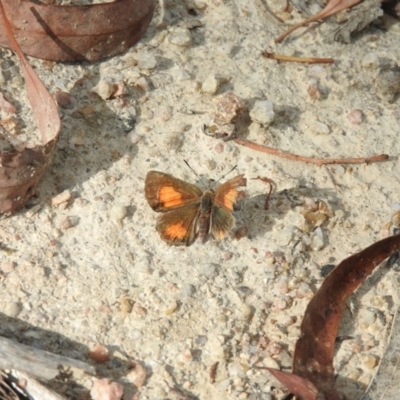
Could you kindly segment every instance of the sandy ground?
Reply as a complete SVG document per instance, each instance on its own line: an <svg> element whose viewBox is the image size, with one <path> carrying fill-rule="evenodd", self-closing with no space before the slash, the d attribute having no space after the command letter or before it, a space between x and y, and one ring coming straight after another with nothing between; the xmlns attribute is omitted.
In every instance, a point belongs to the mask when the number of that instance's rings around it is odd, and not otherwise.
<svg viewBox="0 0 400 400"><path fill-rule="evenodd" d="M59 64L30 59L52 94L61 89L73 95L73 108L61 108L63 129L53 163L39 185L38 194L21 213L1 218L1 334L41 348L87 361L87 349L99 342L109 348L112 360L99 367L100 374L123 383L129 400L135 392L141 400L182 398L171 387L194 399L264 399L283 398L282 386L266 372L255 369L255 365L290 370L293 351L305 306L322 281L321 266L338 263L349 255L392 233L391 217L400 207L399 121L400 110L398 97L391 101L379 84L380 67L398 62L400 30L396 24L376 25L355 36L350 44L325 44L320 33L330 26L300 31L282 44L275 45L273 40L285 27L271 17L262 1L195 0L190 8L185 1L164 1L165 11L158 10L144 39L126 54L93 64ZM240 239L209 240L205 245L198 242L187 248L167 246L155 231L156 216L144 198L144 179L149 170L163 171L203 187L211 179L218 179L234 166L248 178L247 198L235 214L238 227L248 227L248 235ZM370 382L384 351L394 306L398 303L397 271L379 269L351 299L339 334L352 336L338 347L335 359L338 388L350 398L359 398ZM253 110L257 101L270 100L275 111L270 126L260 126L254 113L239 136L297 154L319 157L361 157L384 153L391 155L388 161L376 164L320 167L270 156L204 134L203 126L209 124L213 97L231 90ZM333 65L281 63L260 56L265 48L283 54L335 58ZM21 88L16 58L7 50L2 50L2 71L8 93ZM92 377L53 383L68 399L83 398L93 382ZM122 98L104 100L90 90L103 80L123 84L127 94ZM126 373L131 358L145 364L149 376L139 390ZM312 226L302 215L320 201L329 209L327 220L319 227ZM268 186L254 177L270 177L275 185L268 210L262 209ZM52 207L50 199L67 189L73 195L69 203ZM210 382L209 369L218 361L215 383ZM186 159L202 178L203 184L182 161ZM23 95L15 100L23 110Z"/></svg>

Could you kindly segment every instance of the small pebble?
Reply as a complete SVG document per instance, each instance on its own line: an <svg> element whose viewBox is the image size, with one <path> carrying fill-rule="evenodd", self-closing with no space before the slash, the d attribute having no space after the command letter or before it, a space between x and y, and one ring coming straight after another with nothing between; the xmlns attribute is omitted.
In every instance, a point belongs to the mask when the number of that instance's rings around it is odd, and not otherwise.
<svg viewBox="0 0 400 400"><path fill-rule="evenodd" d="M377 357L373 355L365 355L361 357L361 364L365 369L370 370L374 369L378 363L378 361L379 361Z"/></svg>
<svg viewBox="0 0 400 400"><path fill-rule="evenodd" d="M377 54L372 52L365 54L361 61L361 64L364 68L375 69L379 67L379 58Z"/></svg>
<svg viewBox="0 0 400 400"><path fill-rule="evenodd" d="M163 105L158 108L157 113L158 118L163 122L165 122L169 120L172 116L172 108L169 106L165 106Z"/></svg>
<svg viewBox="0 0 400 400"><path fill-rule="evenodd" d="M110 358L108 349L104 346L99 344L97 344L91 348L88 353L89 358L99 364L107 362Z"/></svg>
<svg viewBox="0 0 400 400"><path fill-rule="evenodd" d="M137 361L132 361L130 367L131 371L127 374L126 378L131 382L138 388L141 388L144 384L146 380L147 376L147 372L145 367L140 363Z"/></svg>
<svg viewBox="0 0 400 400"><path fill-rule="evenodd" d="M215 97L212 102L213 104L213 108L211 112L211 116L214 121L218 124L225 125L229 124L233 122L238 118L245 107L245 102L238 96L234 92L229 91Z"/></svg>
<svg viewBox="0 0 400 400"><path fill-rule="evenodd" d="M92 387L90 391L90 395L92 400L121 400L124 393L123 386L116 382L112 382L110 379L104 378L100 379L96 379L94 382Z"/></svg>
<svg viewBox="0 0 400 400"><path fill-rule="evenodd" d="M216 75L210 74L205 80L202 85L201 90L204 93L214 94L217 92L219 84L218 79L214 76Z"/></svg>
<svg viewBox="0 0 400 400"><path fill-rule="evenodd" d="M147 310L143 307L136 303L135 303L133 307L133 311L137 314L143 317L146 316L147 312Z"/></svg>
<svg viewBox="0 0 400 400"><path fill-rule="evenodd" d="M114 84L106 80L102 79L97 83L97 85L93 87L90 91L93 93L95 93L104 100L111 98L111 97L115 91L115 87Z"/></svg>
<svg viewBox="0 0 400 400"><path fill-rule="evenodd" d="M185 284L182 289L181 292L181 297L185 298L186 297L190 297L194 294L195 290L195 287L193 285L189 284Z"/></svg>
<svg viewBox="0 0 400 400"><path fill-rule="evenodd" d="M312 250L317 251L322 249L324 245L324 243L323 238L317 235L313 236L310 246Z"/></svg>
<svg viewBox="0 0 400 400"><path fill-rule="evenodd" d="M121 298L120 301L119 309L123 314L127 314L131 313L133 306L133 302L131 299L127 298Z"/></svg>
<svg viewBox="0 0 400 400"><path fill-rule="evenodd" d="M64 108L65 109L73 109L76 105L76 100L70 93L59 90L54 94L55 99L60 107Z"/></svg>
<svg viewBox="0 0 400 400"><path fill-rule="evenodd" d="M167 316L171 315L177 310L179 306L177 302L175 301L173 301L164 312Z"/></svg>
<svg viewBox="0 0 400 400"><path fill-rule="evenodd" d="M268 100L257 100L254 104L249 114L252 121L259 123L259 124L267 127L273 122L275 115L273 108L273 103Z"/></svg>
<svg viewBox="0 0 400 400"><path fill-rule="evenodd" d="M310 123L310 127L315 134L319 135L321 134L326 135L330 133L330 128L326 124L317 120Z"/></svg>
<svg viewBox="0 0 400 400"><path fill-rule="evenodd" d="M400 92L400 67L387 67L385 68L381 68L377 77L375 81L375 88L378 96L382 99L386 100L390 103L394 101L396 97Z"/></svg>
<svg viewBox="0 0 400 400"><path fill-rule="evenodd" d="M354 108L347 116L347 117L350 123L354 125L359 125L363 122L364 116L361 110L355 109Z"/></svg>
<svg viewBox="0 0 400 400"><path fill-rule="evenodd" d="M127 207L123 205L115 205L111 208L110 213L110 217L115 221L119 222L123 220L127 215Z"/></svg>
<svg viewBox="0 0 400 400"><path fill-rule="evenodd" d="M18 316L22 310L22 306L21 303L17 302L13 302L9 303L6 303L6 304L3 309L4 314L5 314L10 317L14 317L14 318Z"/></svg>
<svg viewBox="0 0 400 400"><path fill-rule="evenodd" d="M56 207L63 203L67 203L71 198L71 194L69 190L65 190L52 198L52 206Z"/></svg>
<svg viewBox="0 0 400 400"><path fill-rule="evenodd" d="M146 78L144 77L140 77L135 81L135 85L141 89L146 92L149 90L149 84Z"/></svg>
<svg viewBox="0 0 400 400"><path fill-rule="evenodd" d="M1 271L6 274L10 273L15 270L15 269L17 266L16 262L10 261L4 261L1 265Z"/></svg>
<svg viewBox="0 0 400 400"><path fill-rule="evenodd" d="M191 35L189 30L185 28L178 27L174 27L171 31L169 35L169 42L172 44L183 47L189 46L191 43Z"/></svg>
<svg viewBox="0 0 400 400"><path fill-rule="evenodd" d="M157 61L153 54L147 53L140 53L137 61L138 63L138 67L142 69L153 69L156 67L157 63Z"/></svg>
<svg viewBox="0 0 400 400"><path fill-rule="evenodd" d="M80 218L76 216L67 216L69 217L65 217L60 223L59 228L63 230L66 230L71 228L75 226L79 223Z"/></svg>

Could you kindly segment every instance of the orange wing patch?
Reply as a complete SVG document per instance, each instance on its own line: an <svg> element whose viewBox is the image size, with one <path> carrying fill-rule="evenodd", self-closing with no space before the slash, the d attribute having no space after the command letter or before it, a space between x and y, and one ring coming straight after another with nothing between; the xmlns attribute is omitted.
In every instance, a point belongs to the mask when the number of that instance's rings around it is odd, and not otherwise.
<svg viewBox="0 0 400 400"><path fill-rule="evenodd" d="M222 202L225 208L231 211L233 211L233 206L236 202L238 196L238 192L237 190L233 188L234 189L230 189L227 193L223 195Z"/></svg>
<svg viewBox="0 0 400 400"><path fill-rule="evenodd" d="M176 223L168 226L165 231L165 236L167 236L169 240L181 239L185 238L188 234L188 229L181 223Z"/></svg>
<svg viewBox="0 0 400 400"><path fill-rule="evenodd" d="M177 206L182 204L183 203L182 194L178 192L171 186L164 186L159 188L159 200L163 203L163 207L167 208Z"/></svg>

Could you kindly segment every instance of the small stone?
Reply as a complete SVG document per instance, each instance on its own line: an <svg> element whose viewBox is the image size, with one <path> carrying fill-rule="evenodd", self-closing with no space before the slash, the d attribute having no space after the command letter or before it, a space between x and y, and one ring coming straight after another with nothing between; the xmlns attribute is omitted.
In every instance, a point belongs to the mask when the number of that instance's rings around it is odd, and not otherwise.
<svg viewBox="0 0 400 400"><path fill-rule="evenodd" d="M322 134L325 135L329 134L330 130L330 129L326 124L317 120L312 122L311 121L310 127L314 133L318 135Z"/></svg>
<svg viewBox="0 0 400 400"><path fill-rule="evenodd" d="M110 359L108 350L105 346L98 344L97 344L91 348L88 353L89 358L99 364L107 362Z"/></svg>
<svg viewBox="0 0 400 400"><path fill-rule="evenodd" d="M361 366L362 364L364 368L370 370L374 369L378 362L379 361L377 357L373 355L368 355L368 354L361 357Z"/></svg>
<svg viewBox="0 0 400 400"><path fill-rule="evenodd" d="M123 220L127 215L128 211L126 206L122 205L115 205L111 208L110 213L110 217L115 221L119 222Z"/></svg>
<svg viewBox="0 0 400 400"><path fill-rule="evenodd" d="M380 69L379 73L375 81L375 88L378 96L382 99L386 100L390 103L394 101L396 97L400 92L400 67L386 67Z"/></svg>
<svg viewBox="0 0 400 400"><path fill-rule="evenodd" d="M97 85L93 87L90 91L93 93L95 93L99 96L104 100L106 100L112 97L112 96L115 91L115 85L107 80L101 79L97 84Z"/></svg>
<svg viewBox="0 0 400 400"><path fill-rule="evenodd" d="M182 289L181 292L181 297L190 297L194 294L195 290L194 286L190 284L185 284Z"/></svg>
<svg viewBox="0 0 400 400"><path fill-rule="evenodd" d="M142 69L153 69L156 67L157 63L157 61L153 54L147 53L140 53L138 59L138 67Z"/></svg>
<svg viewBox="0 0 400 400"><path fill-rule="evenodd" d="M162 122L165 122L169 120L172 116L172 108L169 106L163 106L163 105L159 107L157 111L158 117Z"/></svg>
<svg viewBox="0 0 400 400"><path fill-rule="evenodd" d="M54 95L55 99L60 107L64 108L65 109L73 109L76 105L76 100L70 93L59 90L57 91L56 91Z"/></svg>
<svg viewBox="0 0 400 400"><path fill-rule="evenodd" d="M143 307L139 305L136 302L133 307L133 311L137 314L143 317L146 316L147 312L147 310Z"/></svg>
<svg viewBox="0 0 400 400"><path fill-rule="evenodd" d="M122 298L121 300L120 298L120 303L119 308L121 313L122 312L123 314L127 314L131 313L133 306L133 302L131 299L127 298Z"/></svg>
<svg viewBox="0 0 400 400"><path fill-rule="evenodd" d="M361 64L364 68L375 69L379 67L379 58L377 54L377 53L370 52L370 53L365 54L361 61Z"/></svg>
<svg viewBox="0 0 400 400"><path fill-rule="evenodd" d="M217 92L219 84L219 82L215 75L211 74L205 80L202 85L201 90L204 93L214 94Z"/></svg>
<svg viewBox="0 0 400 400"><path fill-rule="evenodd" d="M84 146L86 141L86 134L84 130L79 129L70 134L69 138L69 142L70 146L74 147L75 146Z"/></svg>
<svg viewBox="0 0 400 400"><path fill-rule="evenodd" d="M61 193L53 197L51 203L52 201L52 206L56 207L63 203L67 203L71 198L71 194L69 190L66 190Z"/></svg>
<svg viewBox="0 0 400 400"><path fill-rule="evenodd" d="M245 107L245 104L243 100L233 92L229 91L215 97L212 102L213 104L213 109L211 112L211 116L214 121L218 124L225 125L229 124L233 122L238 118Z"/></svg>
<svg viewBox="0 0 400 400"><path fill-rule="evenodd" d="M375 322L376 318L376 314L369 310L365 309L361 311L360 320L360 326L364 329L368 328L371 325Z"/></svg>
<svg viewBox="0 0 400 400"><path fill-rule="evenodd" d="M271 368L279 370L280 368L279 364L272 358L270 357L265 357L262 362L265 367Z"/></svg>
<svg viewBox="0 0 400 400"><path fill-rule="evenodd" d="M287 0L272 0L274 1L269 1L268 4L271 9L272 12L278 14L283 12L287 10L288 6Z"/></svg>
<svg viewBox="0 0 400 400"><path fill-rule="evenodd" d="M254 104L249 114L252 121L259 123L259 124L267 127L273 122L275 115L273 108L273 103L268 100L257 100Z"/></svg>
<svg viewBox="0 0 400 400"><path fill-rule="evenodd" d="M131 370L127 375L126 378L136 386L137 388L141 388L144 384L147 377L147 373L146 369L142 364L137 361L132 361L130 366Z"/></svg>
<svg viewBox="0 0 400 400"><path fill-rule="evenodd" d="M90 391L90 395L92 400L121 400L123 395L124 390L122 385L116 382L112 382L111 380L106 378L96 379L94 382L92 387Z"/></svg>
<svg viewBox="0 0 400 400"><path fill-rule="evenodd" d="M135 130L133 130L129 132L128 135L129 138L131 143L133 144L137 144L141 141L143 137L135 132Z"/></svg>
<svg viewBox="0 0 400 400"><path fill-rule="evenodd" d="M171 315L177 310L179 306L177 302L175 301L171 303L168 308L164 311L165 315L169 316L170 315Z"/></svg>
<svg viewBox="0 0 400 400"><path fill-rule="evenodd" d="M364 116L361 110L355 109L354 108L347 116L347 117L350 123L354 125L359 125L363 122Z"/></svg>
<svg viewBox="0 0 400 400"><path fill-rule="evenodd" d="M12 261L4 261L1 265L1 271L6 274L13 272L17 266L16 262Z"/></svg>
<svg viewBox="0 0 400 400"><path fill-rule="evenodd" d="M169 42L172 44L183 47L189 46L191 43L191 35L189 30L185 28L178 27L174 27L171 31L169 35Z"/></svg>
<svg viewBox="0 0 400 400"><path fill-rule="evenodd" d="M140 77L135 81L135 85L141 89L146 92L149 90L149 84L145 77Z"/></svg>
<svg viewBox="0 0 400 400"><path fill-rule="evenodd" d="M317 235L313 236L310 246L312 250L317 251L322 249L324 245L324 243L323 238Z"/></svg>
<svg viewBox="0 0 400 400"><path fill-rule="evenodd" d="M4 314L5 314L10 317L14 317L14 318L18 316L22 310L22 306L20 302L12 302L10 303L6 303L6 304L3 309Z"/></svg>
<svg viewBox="0 0 400 400"><path fill-rule="evenodd" d="M76 216L68 216L63 219L60 224L60 229L65 230L69 229L75 226L79 223L80 218Z"/></svg>

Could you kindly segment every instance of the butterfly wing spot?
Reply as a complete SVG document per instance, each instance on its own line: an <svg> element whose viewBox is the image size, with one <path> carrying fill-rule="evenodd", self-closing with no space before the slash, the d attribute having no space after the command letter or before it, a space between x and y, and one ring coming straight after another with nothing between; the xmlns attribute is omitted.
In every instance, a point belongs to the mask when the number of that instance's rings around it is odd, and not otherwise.
<svg viewBox="0 0 400 400"><path fill-rule="evenodd" d="M177 223L169 225L164 232L167 237L172 241L178 239L180 240L188 235L188 228L181 223Z"/></svg>
<svg viewBox="0 0 400 400"><path fill-rule="evenodd" d="M183 200L182 195L171 186L164 186L159 188L159 198L162 203L162 206L166 208L182 205Z"/></svg>
<svg viewBox="0 0 400 400"><path fill-rule="evenodd" d="M222 200L224 207L230 211L233 211L233 207L236 202L238 195L238 191L234 188L232 189L230 189L224 196Z"/></svg>

